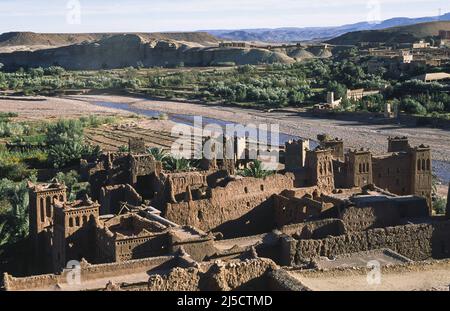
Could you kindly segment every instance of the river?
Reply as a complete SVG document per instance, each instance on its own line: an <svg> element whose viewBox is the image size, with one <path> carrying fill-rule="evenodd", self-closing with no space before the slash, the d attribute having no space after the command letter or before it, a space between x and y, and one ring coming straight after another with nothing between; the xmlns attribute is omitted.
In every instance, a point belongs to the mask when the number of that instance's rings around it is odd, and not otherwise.
<svg viewBox="0 0 450 311"><path fill-rule="evenodd" d="M98 106L116 109L123 110L137 114L156 118L163 114L167 115L168 119L176 123L194 126L194 117L196 116L185 114L180 114L166 113L158 110L140 109L125 103L117 103L97 101L92 103ZM433 163L433 173L442 183L447 184L450 182L450 162L434 160ZM202 125L213 124L217 124L223 128L227 125L239 125L236 123L222 120L214 118L202 117ZM280 145L284 145L287 141L302 139L301 137L283 133L279 133L279 141ZM310 141L310 148L314 148L319 145L317 141ZM270 145L271 139L270 132L263 135L268 137L268 142Z"/></svg>

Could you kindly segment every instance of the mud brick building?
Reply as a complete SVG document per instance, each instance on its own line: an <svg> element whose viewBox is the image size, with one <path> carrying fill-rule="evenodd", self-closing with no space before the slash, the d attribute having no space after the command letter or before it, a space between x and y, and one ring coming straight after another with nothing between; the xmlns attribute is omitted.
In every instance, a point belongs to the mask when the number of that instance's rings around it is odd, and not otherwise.
<svg viewBox="0 0 450 311"><path fill-rule="evenodd" d="M82 175L90 184L93 197L67 203L65 186L57 181L45 184L29 184L30 202L30 237L36 274L51 273L19 278L4 274L4 282L6 290L46 289L105 290L168 290L185 289L194 290L273 289L306 290L302 284L297 284L289 271L316 273L326 265L341 269L349 264L354 268L365 258L376 256L393 265L406 264L418 265L422 261L450 258L450 202L445 215L432 216L431 211L431 176L432 165L430 148L424 145L411 147L406 137L389 138L387 154L373 155L369 149L345 150L343 140L321 136L319 147L310 150L308 141L290 141L285 146L285 168L263 178L243 177L235 174L242 164L236 156L222 163L209 160L207 169L184 172L167 172L162 169L161 163L145 152L142 142L130 142L130 153L106 153L94 161L82 161L80 168ZM71 287L66 278L71 269L66 267L73 259L80 262L82 285ZM241 146L244 153L250 152Z"/></svg>

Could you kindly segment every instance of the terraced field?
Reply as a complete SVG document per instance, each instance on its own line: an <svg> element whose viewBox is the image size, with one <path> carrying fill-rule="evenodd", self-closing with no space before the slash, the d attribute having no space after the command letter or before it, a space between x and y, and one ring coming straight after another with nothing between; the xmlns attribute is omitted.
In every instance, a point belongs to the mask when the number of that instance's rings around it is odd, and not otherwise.
<svg viewBox="0 0 450 311"><path fill-rule="evenodd" d="M135 138L143 138L147 147L151 148L156 147L168 151L176 140L181 138L171 135L170 132L149 129L136 126L130 127L110 126L100 127L101 128L89 129L86 131L85 136L90 144L94 145L98 145L105 151L109 151L113 152L118 150L122 146L127 146L130 139ZM194 141L190 140L191 144Z"/></svg>

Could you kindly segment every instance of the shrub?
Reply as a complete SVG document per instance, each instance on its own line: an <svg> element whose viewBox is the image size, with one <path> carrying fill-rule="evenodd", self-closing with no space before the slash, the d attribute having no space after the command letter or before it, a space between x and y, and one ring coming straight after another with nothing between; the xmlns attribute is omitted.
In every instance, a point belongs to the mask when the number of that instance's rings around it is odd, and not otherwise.
<svg viewBox="0 0 450 311"><path fill-rule="evenodd" d="M163 162L170 156L167 153L167 152L162 149L158 148L150 148L146 151L148 151L148 153L152 155L156 161Z"/></svg>
<svg viewBox="0 0 450 311"><path fill-rule="evenodd" d="M435 213L439 215L447 213L446 212L446 200L441 197L438 197L433 203L433 209L435 212Z"/></svg>
<svg viewBox="0 0 450 311"><path fill-rule="evenodd" d="M163 164L165 169L172 172L184 172L192 170L192 168L190 160L183 158L177 158L170 156L169 157L168 156Z"/></svg>
<svg viewBox="0 0 450 311"><path fill-rule="evenodd" d="M261 161L257 160L256 160L251 163L250 163L249 167L244 169L241 173L242 176L249 177L260 178L264 178L268 176L273 175L274 172L265 170Z"/></svg>
<svg viewBox="0 0 450 311"><path fill-rule="evenodd" d="M66 173L60 172L56 175L57 180L64 183L67 186L68 190L68 201L73 201L77 199L80 199L84 194L88 194L89 192L88 188L89 184L90 183L81 183L79 174L76 171L72 170Z"/></svg>

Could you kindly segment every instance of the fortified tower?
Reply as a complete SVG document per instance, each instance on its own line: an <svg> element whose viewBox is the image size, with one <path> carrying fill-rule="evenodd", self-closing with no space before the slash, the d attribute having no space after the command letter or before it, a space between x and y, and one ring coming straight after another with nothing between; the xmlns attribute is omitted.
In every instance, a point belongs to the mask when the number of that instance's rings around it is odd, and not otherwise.
<svg viewBox="0 0 450 311"><path fill-rule="evenodd" d="M410 148L409 142L407 137L389 137L388 140L388 152L408 152L411 147Z"/></svg>
<svg viewBox="0 0 450 311"><path fill-rule="evenodd" d="M318 138L320 142L320 144L323 148L332 149L332 155L334 159L340 161L344 161L344 144L342 139L336 138L332 139L328 137L326 136L328 135L318 135L317 139Z"/></svg>
<svg viewBox="0 0 450 311"><path fill-rule="evenodd" d="M285 147L285 169L288 171L292 171L296 170L305 166L306 156L307 151L310 145L310 140L295 140L293 141L286 142Z"/></svg>
<svg viewBox="0 0 450 311"><path fill-rule="evenodd" d="M354 187L363 187L369 184L373 183L372 157L371 152L367 149L362 149L358 150L353 150L349 152L346 156L346 163L348 163L346 181L347 186L351 188Z"/></svg>
<svg viewBox="0 0 450 311"><path fill-rule="evenodd" d="M79 261L83 258L88 259L88 261L93 262L95 258L95 233L96 223L99 217L99 211L100 205L92 201L86 195L85 199L69 203L61 202L55 202L54 240L53 253L52 251L53 266L56 272L65 267L70 260L75 260Z"/></svg>
<svg viewBox="0 0 450 311"><path fill-rule="evenodd" d="M333 168L333 164L332 149L324 149L319 147L312 151L307 151L305 165L310 170L311 178L311 183L318 186L321 191L331 193L335 189Z"/></svg>
<svg viewBox="0 0 450 311"><path fill-rule="evenodd" d="M431 197L432 191L432 172L431 153L430 146L421 145L412 149L411 150L411 159L412 157L411 166L411 193L426 198L430 209L430 214L431 216L432 201Z"/></svg>
<svg viewBox="0 0 450 311"><path fill-rule="evenodd" d="M66 202L67 198L66 191L67 189L65 185L60 183L55 179L52 183L44 184L36 184L30 183L28 184L29 192L29 232L35 266L38 271L51 271L51 252L50 245L54 213L54 202L57 201Z"/></svg>

